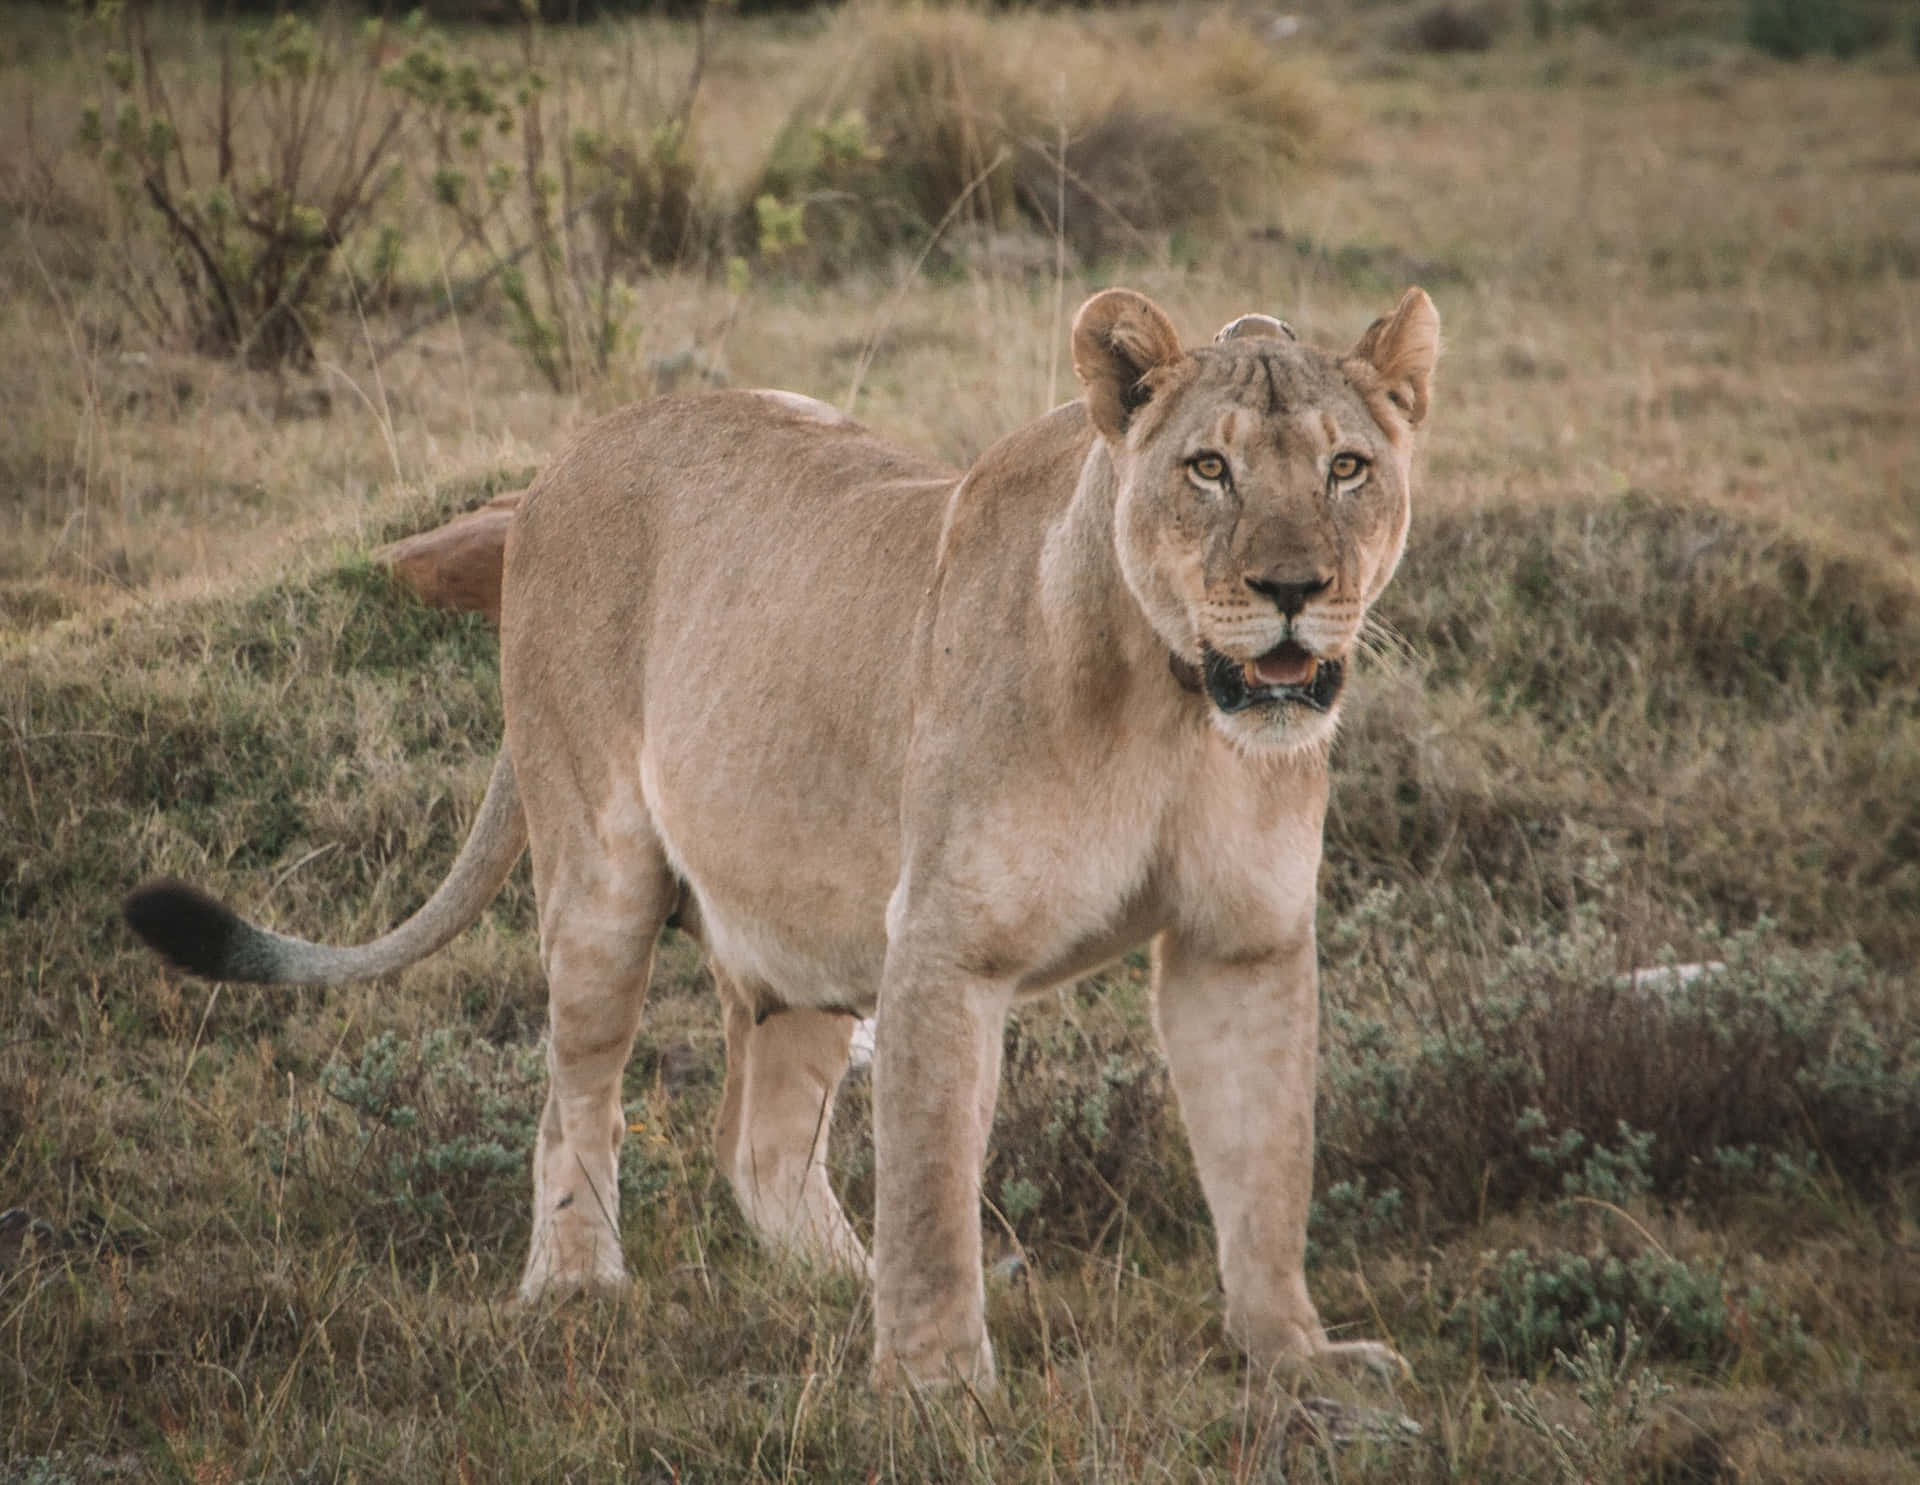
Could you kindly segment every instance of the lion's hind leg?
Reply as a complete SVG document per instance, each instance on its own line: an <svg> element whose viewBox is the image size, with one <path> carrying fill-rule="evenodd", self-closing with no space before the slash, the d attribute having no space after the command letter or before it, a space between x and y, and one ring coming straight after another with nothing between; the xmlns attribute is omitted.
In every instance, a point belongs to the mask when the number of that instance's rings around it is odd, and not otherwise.
<svg viewBox="0 0 1920 1485"><path fill-rule="evenodd" d="M803 1260L869 1274L870 1262L829 1184L825 1162L835 1095L849 1062L854 1016L795 1007L757 1021L752 1003L716 964L714 973L725 1006L726 1084L714 1129L716 1158L750 1224L771 1249Z"/></svg>
<svg viewBox="0 0 1920 1485"><path fill-rule="evenodd" d="M535 831L535 884L539 905L542 960L549 986L548 1096L535 1143L533 1239L519 1294L525 1301L585 1292L619 1293L629 1282L619 1237L617 1155L627 1129L621 1086L643 1006L655 941L678 896L678 885L649 827L635 819L632 830L613 832L603 818L593 828L567 829L552 812L529 808Z"/></svg>

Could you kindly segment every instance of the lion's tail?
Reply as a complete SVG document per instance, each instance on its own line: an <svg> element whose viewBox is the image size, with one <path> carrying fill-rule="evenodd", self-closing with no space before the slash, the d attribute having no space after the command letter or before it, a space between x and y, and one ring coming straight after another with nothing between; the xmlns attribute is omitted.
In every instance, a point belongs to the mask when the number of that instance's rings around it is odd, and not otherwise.
<svg viewBox="0 0 1920 1485"><path fill-rule="evenodd" d="M431 954L473 923L500 889L527 844L527 829L510 755L501 749L475 823L448 874L431 898L402 924L373 942L357 947L332 947L278 934L246 922L221 903L187 884L163 879L141 885L123 903L124 918L140 938L175 966L211 980L266 984L336 984L376 977L405 967Z"/></svg>

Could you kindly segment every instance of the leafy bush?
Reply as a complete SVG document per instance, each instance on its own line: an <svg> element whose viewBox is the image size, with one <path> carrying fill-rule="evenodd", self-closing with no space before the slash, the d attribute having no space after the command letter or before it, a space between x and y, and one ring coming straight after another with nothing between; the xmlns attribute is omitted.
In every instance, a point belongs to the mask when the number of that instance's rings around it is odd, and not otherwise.
<svg viewBox="0 0 1920 1485"><path fill-rule="evenodd" d="M631 293L620 275L695 258L708 247L696 195L697 171L688 132L705 49L705 23L685 87L670 105L653 100L651 117L608 116L591 125L575 122L567 63L550 58L537 10L522 16L518 62L485 68L449 52L445 40L432 33L389 75L394 86L422 103L430 113L431 198L457 229L446 259L448 273L470 274L459 296L497 282L515 339L554 390L568 390L589 373L603 373L630 336Z"/></svg>
<svg viewBox="0 0 1920 1485"><path fill-rule="evenodd" d="M1384 1239L1398 1234L1404 1226L1406 1203L1404 1193L1395 1187L1374 1193L1364 1178L1331 1182L1310 1208L1308 1262L1314 1263L1330 1255L1341 1256L1371 1248Z"/></svg>
<svg viewBox="0 0 1920 1485"><path fill-rule="evenodd" d="M99 0L93 12L111 97L85 114L80 138L106 175L120 208L123 296L156 336L181 331L199 351L238 355L256 365L309 364L330 305L391 300L411 243L399 209L378 223L367 251L356 251L414 159L425 164L419 186L456 227L451 246L434 268L438 306L400 337L487 290L503 298L517 340L556 390L605 367L626 338L631 297L619 273L681 262L706 252L714 235L696 198L697 169L687 133L706 34L681 97L643 122L622 116L576 128L563 63L556 87L537 16L523 17L520 61L487 65L455 49L416 12L399 28L370 20L354 35L339 17L280 16L264 29L216 30L220 56L214 98L204 101L191 63L170 60L151 43L144 0ZM351 260L357 282L342 286L341 266Z"/></svg>
<svg viewBox="0 0 1920 1485"><path fill-rule="evenodd" d="M1530 1384L1522 1383L1513 1399L1501 1399L1502 1412L1548 1444L1563 1485L1629 1479L1629 1460L1636 1446L1655 1422L1656 1409L1673 1390L1647 1368L1637 1365L1646 1353L1646 1338L1626 1321L1616 1342L1614 1327L1582 1336L1577 1355L1556 1348L1553 1363L1575 1383L1577 1395L1585 1411L1587 1428L1576 1430L1548 1418Z"/></svg>
<svg viewBox="0 0 1920 1485"><path fill-rule="evenodd" d="M341 251L356 237L398 176L415 110L410 100L381 88L379 60L387 33L372 21L352 40L344 22L282 15L265 28L240 31L237 68L233 32L220 31L217 91L202 126L185 69L162 63L152 42L144 0L99 0L90 13L103 42L108 98L84 112L80 140L105 173L120 207L121 293L156 335L182 331L196 348L262 365L309 364ZM153 265L155 242L165 267Z"/></svg>

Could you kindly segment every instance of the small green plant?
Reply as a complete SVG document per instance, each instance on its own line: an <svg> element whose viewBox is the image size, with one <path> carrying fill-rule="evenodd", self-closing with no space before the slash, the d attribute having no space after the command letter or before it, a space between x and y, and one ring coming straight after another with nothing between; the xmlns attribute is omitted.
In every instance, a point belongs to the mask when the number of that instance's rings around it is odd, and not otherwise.
<svg viewBox="0 0 1920 1485"><path fill-rule="evenodd" d="M693 260L707 244L694 192L697 176L686 119L671 118L628 141L599 130L577 129L571 145L580 177L575 191L594 204L591 215L598 227L604 255L611 264L649 273Z"/></svg>
<svg viewBox="0 0 1920 1485"><path fill-rule="evenodd" d="M447 1027L409 1044L389 1032L374 1037L353 1060L334 1060L323 1069L320 1085L334 1106L313 1112L293 1112L282 1125L262 1127L256 1138L271 1169L312 1202L317 1223L337 1222L340 1209L350 1209L365 1243L412 1265L445 1256L450 1243L496 1257L519 1241L525 1183L543 1074L537 1047L496 1048L465 1031ZM343 1114L348 1124L346 1140L332 1126Z"/></svg>
<svg viewBox="0 0 1920 1485"><path fill-rule="evenodd" d="M1315 1262L1327 1256L1364 1250L1402 1231L1406 1218L1404 1194L1395 1187L1377 1192L1371 1191L1364 1176L1355 1180L1333 1182L1310 1207L1308 1262Z"/></svg>
<svg viewBox="0 0 1920 1485"><path fill-rule="evenodd" d="M1542 1411L1537 1393L1529 1383L1521 1383L1512 1397L1499 1400L1504 1415L1548 1444L1562 1485L1625 1480L1631 1454L1652 1424L1657 1408L1674 1390L1647 1367L1638 1367L1647 1339L1630 1321L1624 1323L1617 1338L1613 1327L1582 1336L1577 1354L1555 1349L1554 1366L1568 1375L1586 1412L1586 1429L1575 1429L1549 1419Z"/></svg>
<svg viewBox="0 0 1920 1485"><path fill-rule="evenodd" d="M1563 1192L1569 1197L1585 1196L1620 1206L1651 1191L1653 1183L1650 1167L1654 1138L1651 1133L1636 1132L1624 1119L1617 1124L1617 1142L1611 1146L1590 1140L1578 1129L1566 1129L1549 1138L1547 1117L1538 1107L1530 1107L1516 1123L1516 1133L1536 1141L1527 1145L1527 1155L1549 1172L1558 1172Z"/></svg>

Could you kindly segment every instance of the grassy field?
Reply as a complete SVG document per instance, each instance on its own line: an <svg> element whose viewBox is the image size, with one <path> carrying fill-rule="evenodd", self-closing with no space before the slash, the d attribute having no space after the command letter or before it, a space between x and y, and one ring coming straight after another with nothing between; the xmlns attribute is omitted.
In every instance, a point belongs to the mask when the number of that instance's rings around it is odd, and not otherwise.
<svg viewBox="0 0 1920 1485"><path fill-rule="evenodd" d="M1701 4L1456 10L1474 50L1414 6L1314 4L1291 31L1269 16L1156 7L1088 16L899 14L615 25L540 39L548 136L585 132L562 294L517 317L498 277L428 324L437 296L487 269L481 230L436 206L435 148L415 137L282 366L200 350L151 206L81 145L89 104L116 97L110 41L28 8L0 18L0 405L0 1237L0 1480L450 1479L1890 1481L1920 1469L1920 41L1898 30L1857 55L1778 61L1747 41L1740 6ZM523 1253L543 1002L525 868L476 930L399 981L328 992L220 990L163 973L117 923L118 897L146 875L183 875L292 932L366 938L417 904L453 858L500 732L493 639L477 619L425 610L367 559L370 548L515 488L587 417L686 377L804 390L957 463L1073 391L1064 329L1086 292L1118 281L1152 293L1195 341L1248 309L1283 314L1310 340L1347 343L1411 281L1435 296L1447 338L1413 535L1337 753L1321 916L1324 1034L1311 1281L1329 1326L1394 1341L1415 1380L1307 1389L1375 1412L1319 1415L1236 1359L1221 1332L1207 1220L1147 1022L1142 959L1017 1017L985 1188L1004 1394L987 1402L868 1393L869 1301L850 1284L786 1270L754 1247L705 1148L721 1063L718 1016L693 946L668 942L629 1079L623 1171L631 1300L520 1313L503 1305ZM170 111L206 179L220 29L163 16L149 38ZM672 251L593 204L590 169L626 144L643 165L591 178L681 203ZM864 1082L843 1092L835 1172L858 1224L872 1211ZM511 33L451 37L509 92L530 63ZM508 189L484 230L505 245L535 231L531 196ZM899 202L939 159L962 206ZM1391 1437L1340 1442L1314 1416L1373 1417ZM472 158L523 161L526 115ZM1181 196L1199 168L1231 170L1232 188ZM558 328L559 376L538 361L538 323ZM1634 970L1702 961L1725 967L1695 980Z"/></svg>

